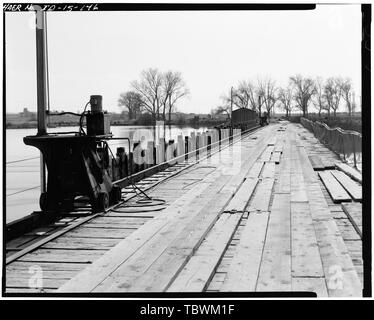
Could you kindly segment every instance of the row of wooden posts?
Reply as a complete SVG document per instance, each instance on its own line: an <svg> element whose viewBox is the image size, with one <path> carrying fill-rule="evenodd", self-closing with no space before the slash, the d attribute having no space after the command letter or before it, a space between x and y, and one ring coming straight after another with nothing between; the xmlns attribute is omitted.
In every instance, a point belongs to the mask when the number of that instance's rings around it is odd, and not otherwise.
<svg viewBox="0 0 374 320"><path fill-rule="evenodd" d="M227 143L231 143L233 139L240 137L241 129L236 129L232 130L228 128L226 129L213 129L200 133L191 132L190 136L178 135L177 139L167 141L163 138L159 138L156 145L153 141L147 141L147 147L143 150L141 142L138 141L133 143L133 150L126 152L124 147L118 147L116 154L111 163L110 171L113 181L119 180L135 174L149 168L164 164L167 166L182 162L188 159L196 159L211 152Z"/></svg>

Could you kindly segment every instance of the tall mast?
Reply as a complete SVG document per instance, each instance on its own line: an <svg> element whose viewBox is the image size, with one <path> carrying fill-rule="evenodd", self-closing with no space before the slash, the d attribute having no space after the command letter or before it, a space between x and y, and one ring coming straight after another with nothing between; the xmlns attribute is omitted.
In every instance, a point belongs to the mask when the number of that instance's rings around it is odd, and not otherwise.
<svg viewBox="0 0 374 320"><path fill-rule="evenodd" d="M41 10L40 6L36 6L36 58L37 80L37 122L38 130L37 135L43 135L47 134L46 125L46 120L47 100L48 94L47 71L47 66L46 35L46 12ZM46 192L46 182L45 165L42 153L40 155L40 172L41 188L41 192Z"/></svg>

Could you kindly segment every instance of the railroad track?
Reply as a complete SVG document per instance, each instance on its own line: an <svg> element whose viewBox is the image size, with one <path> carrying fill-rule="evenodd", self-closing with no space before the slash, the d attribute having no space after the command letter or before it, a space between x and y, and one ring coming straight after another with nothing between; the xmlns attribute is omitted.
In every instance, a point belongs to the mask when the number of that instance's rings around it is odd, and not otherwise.
<svg viewBox="0 0 374 320"><path fill-rule="evenodd" d="M77 272L93 262L98 256L104 253L141 226L148 220L157 215L168 204L161 201L147 199L146 194L158 185L175 176L232 144L227 143L216 150L199 155L199 158L175 164L160 172L154 174L134 184L122 189L122 201L101 212L89 215L88 208L83 208L67 213L59 220L43 228L39 228L22 236L7 242L6 273L6 282L7 292L40 292L40 290L31 288L27 285L27 281L30 277L30 268L36 265L40 265L46 273L45 277L46 283L43 287L44 291L57 289L63 281L67 281ZM242 138L252 135L262 128L258 127L242 133Z"/></svg>

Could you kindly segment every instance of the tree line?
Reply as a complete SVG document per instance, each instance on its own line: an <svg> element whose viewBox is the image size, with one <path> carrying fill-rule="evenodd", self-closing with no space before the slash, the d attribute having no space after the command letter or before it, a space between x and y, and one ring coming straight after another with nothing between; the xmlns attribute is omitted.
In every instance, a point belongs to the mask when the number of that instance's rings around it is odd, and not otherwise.
<svg viewBox="0 0 374 320"><path fill-rule="evenodd" d="M177 102L182 98L189 95L189 91L184 81L180 72L176 71L169 71L163 72L155 68L150 68L141 72L140 79L132 81L130 85L131 89L125 92L121 93L118 101L118 105L126 108L128 111L130 119L136 119L144 112L145 112L151 115L153 121L158 120L167 120L167 114L169 122L171 121L171 113L175 110Z"/></svg>
<svg viewBox="0 0 374 320"><path fill-rule="evenodd" d="M335 117L339 108L345 107L350 117L356 108L355 95L352 82L350 78L335 77L330 77L325 80L320 77L315 78L307 77L298 74L290 77L286 87L277 86L275 81L269 77L259 78L255 81L247 80L240 81L238 85L234 87L227 93L221 96L222 103L211 111L214 114L226 113L229 117L231 108L247 108L255 111L260 114L265 111L270 115L275 107L279 108L285 111L287 117L291 116L291 111L296 110L301 111L304 117L308 115L310 107L314 107L320 118L322 112L327 112L328 116L333 113Z"/></svg>

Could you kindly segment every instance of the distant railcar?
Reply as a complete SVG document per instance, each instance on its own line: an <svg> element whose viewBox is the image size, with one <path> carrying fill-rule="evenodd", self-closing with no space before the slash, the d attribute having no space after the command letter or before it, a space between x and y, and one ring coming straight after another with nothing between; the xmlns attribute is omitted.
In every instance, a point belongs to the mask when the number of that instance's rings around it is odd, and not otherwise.
<svg viewBox="0 0 374 320"><path fill-rule="evenodd" d="M232 115L232 122L233 126L241 125L243 124L247 124L248 122L252 122L257 120L257 114L255 111L245 108L241 108L239 109L233 110Z"/></svg>

